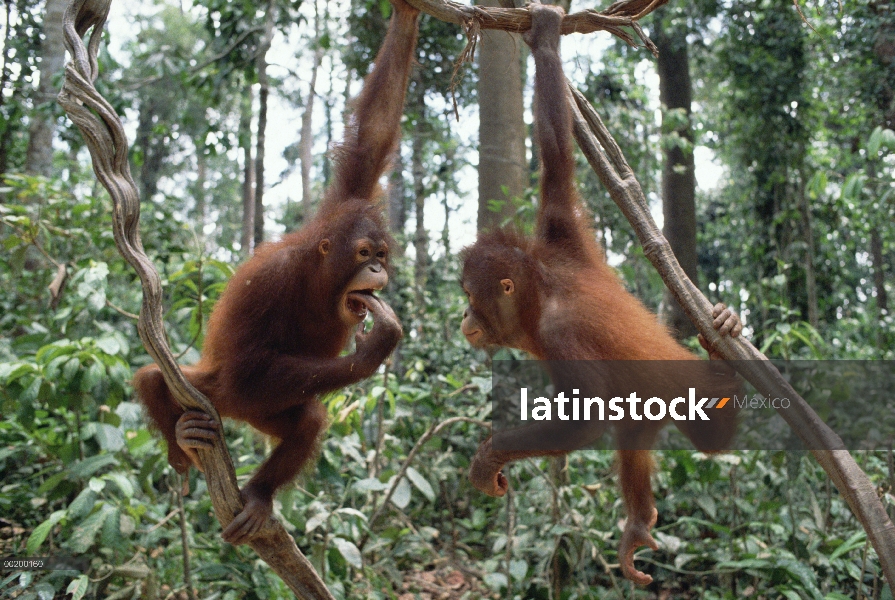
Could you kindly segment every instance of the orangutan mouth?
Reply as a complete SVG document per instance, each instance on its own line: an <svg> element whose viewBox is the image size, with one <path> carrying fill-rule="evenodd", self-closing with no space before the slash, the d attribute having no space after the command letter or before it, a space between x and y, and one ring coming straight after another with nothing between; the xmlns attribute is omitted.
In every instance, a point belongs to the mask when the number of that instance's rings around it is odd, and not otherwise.
<svg viewBox="0 0 895 600"><path fill-rule="evenodd" d="M356 290L349 293L346 297L346 306L349 312L354 315L357 319L361 320L365 319L368 313L368 310L366 302L357 296L367 296L375 298L373 293L373 289L367 289L365 290Z"/></svg>

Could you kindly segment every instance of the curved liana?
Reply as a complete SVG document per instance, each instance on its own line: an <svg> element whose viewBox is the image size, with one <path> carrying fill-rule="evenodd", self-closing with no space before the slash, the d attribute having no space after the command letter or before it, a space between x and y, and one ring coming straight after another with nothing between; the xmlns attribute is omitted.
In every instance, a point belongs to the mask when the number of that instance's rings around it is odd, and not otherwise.
<svg viewBox="0 0 895 600"><path fill-rule="evenodd" d="M129 169L128 142L120 119L112 107L93 85L98 75L97 54L112 0L73 0L66 9L63 20L65 46L73 58L66 66L63 86L57 100L82 134L91 155L95 175L112 197L114 236L118 250L139 276L143 291L143 299L138 328L144 346L163 372L165 381L184 408L204 411L219 422L220 418L211 403L185 379L171 352L164 329L161 281L157 271L143 249L139 233L140 198ZM317 573L279 522L271 518L250 545L273 569L299 598L333 600L332 596ZM224 527L243 509L231 459L223 441L219 435L212 449L199 450L211 499L218 517ZM86 46L83 37L91 28L89 40Z"/></svg>

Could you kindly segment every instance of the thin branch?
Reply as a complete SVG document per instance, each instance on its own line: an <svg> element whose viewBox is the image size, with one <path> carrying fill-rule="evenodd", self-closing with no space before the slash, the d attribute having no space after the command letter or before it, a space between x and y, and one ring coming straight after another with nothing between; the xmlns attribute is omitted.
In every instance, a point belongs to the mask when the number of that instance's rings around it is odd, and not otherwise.
<svg viewBox="0 0 895 600"><path fill-rule="evenodd" d="M400 482L405 475L411 463L422 446L443 429L458 422L470 423L485 428L490 428L490 423L468 417L459 416L447 419L430 427L419 439L409 453L401 467L393 479L391 485L379 505L374 511L368 521L369 530L364 535L357 546L362 549L367 541L373 525L383 512Z"/></svg>
<svg viewBox="0 0 895 600"><path fill-rule="evenodd" d="M203 61L203 62L189 69L186 73L193 75L199 72L210 65L225 58L232 52L250 35L264 29L264 26L255 26L246 30L236 37L227 48ZM168 74L162 74L135 81L124 83L123 87L128 90L135 90L145 86L157 83L168 78ZM254 61L254 53L250 60Z"/></svg>
<svg viewBox="0 0 895 600"><path fill-rule="evenodd" d="M188 533L183 498L184 490L188 481L189 473L177 474L181 484L180 488L174 491L177 501L180 525L184 582L190 600L198 600L195 589L193 585L190 558L190 548L188 542Z"/></svg>
<svg viewBox="0 0 895 600"><path fill-rule="evenodd" d="M139 315L129 312L119 307L111 302L107 298L105 302L106 306L114 310L120 314L131 319L135 320L139 320Z"/></svg>

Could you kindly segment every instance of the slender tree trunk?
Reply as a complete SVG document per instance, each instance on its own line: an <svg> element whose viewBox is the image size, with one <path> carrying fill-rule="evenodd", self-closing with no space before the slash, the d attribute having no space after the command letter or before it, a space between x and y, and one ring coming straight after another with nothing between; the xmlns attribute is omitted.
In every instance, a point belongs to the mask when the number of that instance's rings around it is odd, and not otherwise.
<svg viewBox="0 0 895 600"><path fill-rule="evenodd" d="M9 54L11 34L12 30L11 23L11 18L12 0L5 0L5 8L4 35L2 53L0 53L0 58L2 58L2 65L0 65L0 90L6 90L9 80L11 72L9 68L10 60ZM0 108L1 110L6 99L5 94L0 93Z"/></svg>
<svg viewBox="0 0 895 600"><path fill-rule="evenodd" d="M424 295L428 266L428 237L424 222L426 193L424 182L425 167L423 154L426 119L424 99L419 97L416 108L418 116L412 144L412 170L416 224L414 242L416 256L414 269L415 281L416 305L421 313L424 309ZM417 82L417 91L421 97L424 93L423 86Z"/></svg>
<svg viewBox="0 0 895 600"><path fill-rule="evenodd" d="M195 186L195 219L200 238L204 239L204 228L206 223L207 213L206 183L207 179L207 159L202 144L196 144L197 172L197 178Z"/></svg>
<svg viewBox="0 0 895 600"><path fill-rule="evenodd" d="M264 241L264 214L263 199L265 180L265 167L264 163L269 89L269 79L267 73L267 64L266 55L270 48L274 33L277 9L275 1L269 0L265 20L265 28L259 46L257 57L257 66L259 89L259 109L256 148L255 171L255 191L254 242L256 246Z"/></svg>
<svg viewBox="0 0 895 600"><path fill-rule="evenodd" d="M524 45L519 35L497 30L484 30L479 55L478 95L480 107L478 185L478 229L488 229L498 226L515 212L511 199L524 193L528 177L528 168L525 157L526 128L524 123L520 48ZM479 6L494 7L503 5L497 0L480 0ZM492 201L502 202L502 208L497 212L490 210Z"/></svg>
<svg viewBox="0 0 895 600"><path fill-rule="evenodd" d="M874 226L871 230L871 256L874 273L874 285L876 293L876 303L881 317L888 312L888 301L887 292L885 286L885 264L883 252L883 245L878 226Z"/></svg>
<svg viewBox="0 0 895 600"><path fill-rule="evenodd" d="M662 190L664 223L663 232L680 264L691 281L698 286L696 238L695 191L695 170L692 150L685 150L676 145L665 147L662 182ZM654 40L659 50L659 55L657 68L660 82L660 100L666 110L683 109L688 117L687 124L674 132L664 131L666 135L673 133L691 143L693 138L689 120L691 109L692 92L686 36L686 32L680 29L670 32L664 31L661 19L657 18ZM679 339L696 335L695 328L671 293L666 288L664 303L666 310L663 318Z"/></svg>
<svg viewBox="0 0 895 600"><path fill-rule="evenodd" d="M805 266L808 319L812 327L817 328L819 324L819 313L817 293L816 274L814 265L815 255L815 247L813 233L813 224L810 206L806 195L804 173L801 174L799 186L799 207L801 214L804 239L806 246Z"/></svg>
<svg viewBox="0 0 895 600"><path fill-rule="evenodd" d="M316 81L324 50L320 44L322 34L319 10L315 2L315 45L314 58L304 111L302 118L299 153L302 187L302 202L297 215L297 222L302 223L311 210L311 176L313 140L312 120L313 114L313 107L316 94Z"/></svg>
<svg viewBox="0 0 895 600"><path fill-rule="evenodd" d="M153 115L155 110L151 99L144 98L140 104L136 136L136 143L142 152L142 164L140 165L139 180L143 200L151 201L158 191L158 183L163 159L165 144L158 144L155 139Z"/></svg>
<svg viewBox="0 0 895 600"><path fill-rule="evenodd" d="M63 40L62 17L67 4L67 0L46 0L44 9L43 40L41 47L40 79L30 118L29 139L26 154L25 169L26 173L48 176L52 175L53 141L56 123L56 106L55 99L58 92L54 79L64 68L65 51Z"/></svg>
<svg viewBox="0 0 895 600"><path fill-rule="evenodd" d="M251 130L251 123L253 115L253 92L251 83L247 83L244 88L239 127L239 142L243 152L243 186L242 195L243 211L241 241L242 254L245 258L252 254L254 246L253 241L255 205L254 196L254 179L255 167L252 155Z"/></svg>
<svg viewBox="0 0 895 600"><path fill-rule="evenodd" d="M395 157L393 161L393 169L389 177L388 199L389 203L389 225L391 233L397 237L404 233L407 219L407 206L405 198L406 189L403 168L404 169L400 146L395 153ZM402 252L401 248L397 248L398 252Z"/></svg>
<svg viewBox="0 0 895 600"><path fill-rule="evenodd" d="M324 103L325 111L326 148L329 149L333 142L333 122L332 118L333 104L332 98L327 97ZM324 188L328 187L331 181L332 167L330 155L328 151L324 153L322 170L323 172ZM329 89L332 90L332 84Z"/></svg>

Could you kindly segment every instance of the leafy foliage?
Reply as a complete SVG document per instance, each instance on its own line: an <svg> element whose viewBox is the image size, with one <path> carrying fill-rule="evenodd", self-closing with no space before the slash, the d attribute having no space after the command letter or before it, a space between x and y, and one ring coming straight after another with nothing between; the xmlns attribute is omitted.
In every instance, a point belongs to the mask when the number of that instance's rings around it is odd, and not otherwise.
<svg viewBox="0 0 895 600"><path fill-rule="evenodd" d="M615 567L623 508L614 482L612 454L591 449L569 455L565 476L556 476L549 461L524 461L511 465L512 495L502 501L481 496L465 479L471 456L487 432L475 422L490 418L490 358L470 349L459 331L463 301L451 228L445 225L440 238L422 246L428 260L419 263L408 247L386 295L406 327L403 344L377 376L326 398L331 423L314 470L277 498L276 511L338 598L405 598L440 593L449 598L892 598L876 557L856 519L816 463L800 452L738 452L711 458L688 450L659 453L656 483L659 550L637 555L657 583L638 591L618 579ZM0 245L0 475L0 555L68 555L87 560L87 570L0 573L1 592L13 598L180 597L186 593L181 523L190 555L192 584L201 598L288 598L291 593L248 548L222 545L203 476L190 472L182 513L177 497L183 483L167 464L164 443L148 430L128 387L132 371L150 360L139 344L134 318L141 301L139 283L114 251L108 200L95 183L76 136L64 132L56 154L57 176L49 180L21 174L36 68L38 6L25 0L11 3L0 88ZM690 31L698 106L692 117L698 147L710 147L726 171L717 188L701 191L698 213L700 266L711 295L737 307L761 351L778 358L892 358L895 324L883 294L892 290L895 190L895 136L889 114L895 73L886 57L893 16L866 0L847 0L841 11L805 11L817 34L808 29L788 2L700 3L669 9L668 23ZM114 106L139 130L131 159L138 180L156 192L144 199L141 233L164 279L169 340L185 365L197 359L208 316L234 267L241 216L241 172L236 159L244 90L254 82L254 57L267 5L209 1L187 11L162 3L134 21L139 32L120 52L125 61L102 55L101 72ZM427 66L413 84L401 152L406 158L417 135L423 195L457 212L463 166L476 162L454 119L450 91L454 60L466 42L457 27L424 18L418 62ZM597 60L584 54L575 59L577 84L597 105L652 201L657 201L661 136L643 53L611 46ZM327 20L324 66L347 92L368 70L389 15L388 1L319 5ZM579 184L609 255L630 287L653 309L661 302L662 282L646 263L629 227L587 166L581 163ZM266 454L268 442L246 427L226 423L225 436L242 482ZM865 452L856 457L892 510L891 452ZM294 40L311 7L279 2L279 34ZM324 100L326 139L337 136L341 99L331 85ZM461 69L454 92L464 110L473 98L471 69ZM535 209L532 195L518 200L516 219L525 226ZM817 323L809 322L808 266L816 284ZM456 416L457 421L409 453L432 427ZM46 289L65 273L56 298Z"/></svg>

